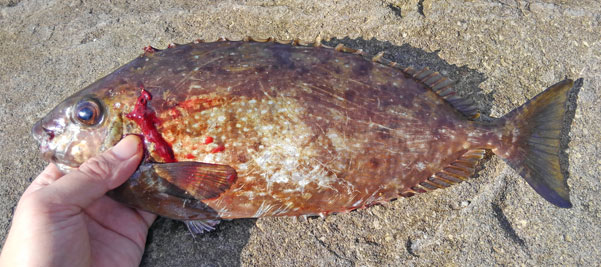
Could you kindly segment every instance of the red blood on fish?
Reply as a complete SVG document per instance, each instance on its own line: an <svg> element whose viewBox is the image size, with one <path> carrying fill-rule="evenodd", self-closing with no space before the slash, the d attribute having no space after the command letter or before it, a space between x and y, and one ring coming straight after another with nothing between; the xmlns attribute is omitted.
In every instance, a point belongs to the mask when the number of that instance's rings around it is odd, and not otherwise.
<svg viewBox="0 0 601 267"><path fill-rule="evenodd" d="M167 163L176 162L173 151L170 144L164 140L162 136L157 130L156 125L159 121L154 111L148 108L147 104L152 98L151 94L141 86L141 93L135 105L134 110L126 115L127 118L131 119L137 123L141 129L144 138L149 141L155 144L155 148L158 155L162 157L163 161Z"/></svg>
<svg viewBox="0 0 601 267"><path fill-rule="evenodd" d="M211 153L217 153L221 152L225 150L225 146L223 145L219 145L219 146L211 150Z"/></svg>
<svg viewBox="0 0 601 267"><path fill-rule="evenodd" d="M180 115L182 115L180 111L176 109L170 109L169 112L169 114L172 118L173 119L180 117L182 116Z"/></svg>
<svg viewBox="0 0 601 267"><path fill-rule="evenodd" d="M213 138L210 136L206 137L206 138L204 142L204 144L209 144L213 142Z"/></svg>

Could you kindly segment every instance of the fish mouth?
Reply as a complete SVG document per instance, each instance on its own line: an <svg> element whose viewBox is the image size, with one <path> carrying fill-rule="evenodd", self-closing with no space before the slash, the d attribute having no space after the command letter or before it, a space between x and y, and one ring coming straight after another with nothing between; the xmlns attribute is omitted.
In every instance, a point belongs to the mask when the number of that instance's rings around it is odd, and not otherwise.
<svg viewBox="0 0 601 267"><path fill-rule="evenodd" d="M39 154L40 158L47 162L55 164L63 173L67 173L74 169L78 168L80 164L73 164L65 154L65 152L57 151L55 146L52 145L52 141L57 133L53 129L52 127L44 127L44 123L43 119L37 122L36 122L31 131L33 138L38 142L39 146Z"/></svg>
<svg viewBox="0 0 601 267"><path fill-rule="evenodd" d="M47 145L40 145L40 150L39 154L42 159L48 162L54 163L58 162L58 158L56 157L55 152L50 149L49 148Z"/></svg>
<svg viewBox="0 0 601 267"><path fill-rule="evenodd" d="M54 138L55 134L54 131L47 128L43 126L43 122L44 121L40 120L36 122L32 128L31 133L34 138L37 142L41 144L46 143L50 141Z"/></svg>
<svg viewBox="0 0 601 267"><path fill-rule="evenodd" d="M40 143L40 148L39 154L41 159L42 158L46 162L55 164L58 168L58 169L64 173L68 173L70 171L74 169L77 169L77 167L72 166L68 163L65 163L65 161L60 159L57 155L56 151L55 151L51 149L50 148L47 143Z"/></svg>
<svg viewBox="0 0 601 267"><path fill-rule="evenodd" d="M50 148L49 144L54 137L54 132L42 126L42 120L38 120L40 121L36 122L31 131L33 138L38 142L39 146L39 154L42 159L48 162L57 164L59 161L54 150Z"/></svg>
<svg viewBox="0 0 601 267"><path fill-rule="evenodd" d="M56 155L55 151L51 149L47 142L42 142L38 140L39 144L39 156L44 160L51 163L55 163L55 164L59 162L59 160Z"/></svg>

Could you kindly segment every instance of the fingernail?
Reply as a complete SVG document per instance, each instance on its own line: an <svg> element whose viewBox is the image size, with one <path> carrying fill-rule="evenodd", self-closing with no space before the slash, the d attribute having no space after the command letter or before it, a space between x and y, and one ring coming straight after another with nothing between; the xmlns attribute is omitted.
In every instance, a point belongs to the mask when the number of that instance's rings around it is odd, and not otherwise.
<svg viewBox="0 0 601 267"><path fill-rule="evenodd" d="M138 152L139 146L140 141L138 137L131 135L129 135L124 138L115 146L111 149L111 152L118 158L122 160L125 160L130 158L134 156Z"/></svg>

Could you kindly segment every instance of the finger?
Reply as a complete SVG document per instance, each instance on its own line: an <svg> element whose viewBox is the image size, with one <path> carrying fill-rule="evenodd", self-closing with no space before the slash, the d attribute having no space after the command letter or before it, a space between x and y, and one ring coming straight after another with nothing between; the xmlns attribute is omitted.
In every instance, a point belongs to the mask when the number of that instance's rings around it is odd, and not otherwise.
<svg viewBox="0 0 601 267"><path fill-rule="evenodd" d="M137 209L135 209L145 221L147 224L149 228L155 220L158 216L155 214L141 210Z"/></svg>
<svg viewBox="0 0 601 267"><path fill-rule="evenodd" d="M58 168L55 164L51 163L44 169L42 173L39 174L25 191L23 195L27 195L40 189L47 186L61 177L63 174Z"/></svg>
<svg viewBox="0 0 601 267"><path fill-rule="evenodd" d="M54 163L50 163L44 170L35 180L39 180L40 184L44 184L48 185L49 184L60 178L63 174Z"/></svg>
<svg viewBox="0 0 601 267"><path fill-rule="evenodd" d="M119 233L140 244L144 244L148 229L150 225L146 219L135 209L126 206L106 196L105 195L84 209L86 214L95 221L106 228Z"/></svg>
<svg viewBox="0 0 601 267"><path fill-rule="evenodd" d="M116 146L101 154L88 160L77 169L72 171L41 190L39 194L44 194L42 197L57 204L75 205L83 208L106 193L108 191L115 188L127 180L135 171L142 157L142 151L140 139L136 136L130 135L121 140Z"/></svg>
<svg viewBox="0 0 601 267"><path fill-rule="evenodd" d="M132 222L137 225L139 224L143 225L145 229L149 228L157 217L155 214L134 208L130 208L119 202L109 197L104 197L104 196L85 208L86 213L95 220L104 225L111 225L120 226L124 223ZM126 228L132 228L130 225Z"/></svg>

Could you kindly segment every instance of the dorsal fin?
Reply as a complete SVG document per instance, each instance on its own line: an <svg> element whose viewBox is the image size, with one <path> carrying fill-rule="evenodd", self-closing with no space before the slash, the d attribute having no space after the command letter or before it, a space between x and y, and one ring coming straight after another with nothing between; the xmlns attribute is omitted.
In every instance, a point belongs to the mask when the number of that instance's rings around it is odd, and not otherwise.
<svg viewBox="0 0 601 267"><path fill-rule="evenodd" d="M479 117L479 113L475 104L472 99L457 96L455 90L451 87L453 82L437 72L431 70L427 67L419 71L409 67L403 70L403 71L422 83L448 102L463 114L470 118L474 119Z"/></svg>
<svg viewBox="0 0 601 267"><path fill-rule="evenodd" d="M408 190L401 193L402 196L407 197L413 196L417 193L424 193L435 189L448 187L452 185L466 180L475 174L476 168L480 162L484 157L487 152L483 149L472 149L465 153L456 160L441 170L430 177L412 187Z"/></svg>

